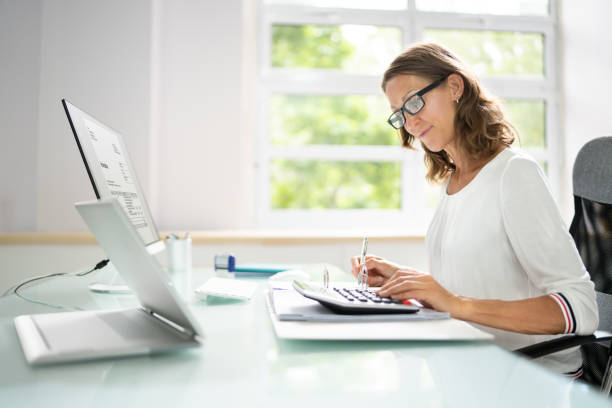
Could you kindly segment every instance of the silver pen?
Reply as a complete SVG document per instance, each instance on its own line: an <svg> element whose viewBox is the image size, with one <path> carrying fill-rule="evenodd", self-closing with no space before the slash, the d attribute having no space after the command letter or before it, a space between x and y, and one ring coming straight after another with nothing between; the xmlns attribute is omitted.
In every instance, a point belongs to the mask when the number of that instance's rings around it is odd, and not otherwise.
<svg viewBox="0 0 612 408"><path fill-rule="evenodd" d="M358 277L358 286L361 288L367 288L367 269L363 263L364 263L367 251L368 242L368 238L366 237L365 236L362 244L362 248L360 260L360 264L362 264L362 266L359 272Z"/></svg>

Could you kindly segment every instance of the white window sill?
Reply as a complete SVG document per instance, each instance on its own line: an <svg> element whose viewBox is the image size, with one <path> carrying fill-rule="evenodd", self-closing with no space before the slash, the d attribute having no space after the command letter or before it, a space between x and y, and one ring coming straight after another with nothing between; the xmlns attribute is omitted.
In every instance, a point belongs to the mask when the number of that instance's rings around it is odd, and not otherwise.
<svg viewBox="0 0 612 408"><path fill-rule="evenodd" d="M303 244L329 242L361 242L364 236L354 231L307 231L293 230L289 231L281 230L207 230L203 231L189 231L194 244L235 243L275 245L273 244ZM96 242L92 234L85 232L27 232L23 233L8 233L0 234L0 245L54 245L77 244L95 244ZM414 235L393 231L380 231L373 233L368 231L368 238L378 241L394 242L424 242L424 235ZM169 232L161 231L161 237L168 236ZM174 231L180 235L185 233Z"/></svg>

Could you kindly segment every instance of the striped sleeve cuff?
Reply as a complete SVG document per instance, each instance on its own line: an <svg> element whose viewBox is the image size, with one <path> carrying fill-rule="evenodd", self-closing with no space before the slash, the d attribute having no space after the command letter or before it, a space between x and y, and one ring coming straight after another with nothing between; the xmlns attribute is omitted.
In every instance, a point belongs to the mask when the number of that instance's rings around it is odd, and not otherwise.
<svg viewBox="0 0 612 408"><path fill-rule="evenodd" d="M576 332L576 321L575 316L570 304L565 296L561 293L554 293L550 295L558 304L562 311L565 320L566 326L565 334L574 333Z"/></svg>
<svg viewBox="0 0 612 408"><path fill-rule="evenodd" d="M583 372L583 368L582 366L575 370L570 372L564 373L565 376L571 379L576 379L582 376Z"/></svg>

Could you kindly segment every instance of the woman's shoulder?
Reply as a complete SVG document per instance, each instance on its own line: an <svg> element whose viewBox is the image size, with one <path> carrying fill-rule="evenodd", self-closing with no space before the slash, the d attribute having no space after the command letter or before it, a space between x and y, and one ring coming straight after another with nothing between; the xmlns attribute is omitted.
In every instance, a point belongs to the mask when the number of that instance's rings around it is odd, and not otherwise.
<svg viewBox="0 0 612 408"><path fill-rule="evenodd" d="M533 157L521 150L513 147L507 147L500 155L500 162L498 168L503 176L510 176L533 175L535 171L536 173L543 174L543 172L540 165Z"/></svg>
<svg viewBox="0 0 612 408"><path fill-rule="evenodd" d="M519 149L509 148L505 152L504 162L500 169L500 186L503 193L511 193L521 191L527 194L536 194L545 190L550 191L550 187L545 173L537 160Z"/></svg>

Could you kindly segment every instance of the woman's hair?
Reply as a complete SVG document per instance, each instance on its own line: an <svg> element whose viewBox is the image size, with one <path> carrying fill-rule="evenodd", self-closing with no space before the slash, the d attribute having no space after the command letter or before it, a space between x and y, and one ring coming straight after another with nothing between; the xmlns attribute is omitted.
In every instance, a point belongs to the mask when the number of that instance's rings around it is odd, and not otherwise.
<svg viewBox="0 0 612 408"><path fill-rule="evenodd" d="M382 82L382 89L386 92L386 86L389 80L398 75L409 74L429 79L434 81L454 73L462 77L464 84L464 89L457 106L454 128L459 140L459 148L471 158L477 160L492 156L500 146L510 146L518 136L516 129L505 119L500 104L483 89L475 75L466 67L460 59L447 49L437 44L431 43L424 43L411 46L394 60L384 74ZM427 178L430 182L440 182L455 170L455 165L448 154L443 150L434 153L421 143L425 153L425 162L428 169ZM399 130L403 146L412 150L415 137L403 127Z"/></svg>

